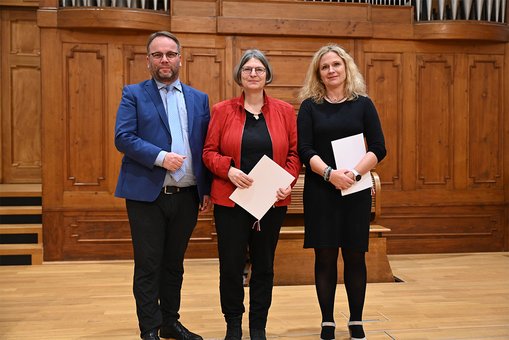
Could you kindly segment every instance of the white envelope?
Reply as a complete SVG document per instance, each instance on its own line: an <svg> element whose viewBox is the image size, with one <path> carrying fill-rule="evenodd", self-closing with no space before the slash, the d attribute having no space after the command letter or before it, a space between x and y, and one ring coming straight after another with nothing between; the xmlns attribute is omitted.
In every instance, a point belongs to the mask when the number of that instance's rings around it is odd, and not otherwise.
<svg viewBox="0 0 509 340"><path fill-rule="evenodd" d="M353 169L365 155L366 151L363 133L335 140L331 142L332 146L337 169ZM363 174L361 180L355 183L349 188L345 190L340 190L343 196L357 192L372 187L372 180L369 170L367 173Z"/></svg>
<svg viewBox="0 0 509 340"><path fill-rule="evenodd" d="M237 188L230 196L229 198L242 207L257 219L260 220L270 208L277 201L276 193L279 188L286 188L292 183L295 178L284 169L268 157L265 154L248 174L253 180L251 187L244 189Z"/></svg>

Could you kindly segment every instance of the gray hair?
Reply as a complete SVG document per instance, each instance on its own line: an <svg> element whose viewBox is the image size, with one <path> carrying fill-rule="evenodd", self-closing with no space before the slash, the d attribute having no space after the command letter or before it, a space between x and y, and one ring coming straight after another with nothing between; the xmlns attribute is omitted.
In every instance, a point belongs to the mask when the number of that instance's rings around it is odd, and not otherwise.
<svg viewBox="0 0 509 340"><path fill-rule="evenodd" d="M264 53L257 49L250 49L245 51L238 64L234 69L233 76L235 81L238 85L242 85L242 79L241 75L242 71L242 67L250 60L254 58L258 60L262 63L266 70L266 79L265 84L269 84L273 81L273 76L272 69L269 62Z"/></svg>

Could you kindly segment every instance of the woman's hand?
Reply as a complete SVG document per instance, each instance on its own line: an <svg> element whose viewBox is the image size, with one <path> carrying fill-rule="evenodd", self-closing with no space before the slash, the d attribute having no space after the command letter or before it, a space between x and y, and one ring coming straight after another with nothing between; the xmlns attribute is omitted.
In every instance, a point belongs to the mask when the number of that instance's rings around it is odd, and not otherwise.
<svg viewBox="0 0 509 340"><path fill-rule="evenodd" d="M291 186L289 186L285 189L286 188L279 188L276 193L277 201L281 201L287 198L290 194L292 190Z"/></svg>
<svg viewBox="0 0 509 340"><path fill-rule="evenodd" d="M330 176L329 182L333 185L334 185L336 189L340 190L344 190L350 188L355 182L353 179L353 173L352 173L347 169L339 169L337 170L332 170Z"/></svg>
<svg viewBox="0 0 509 340"><path fill-rule="evenodd" d="M231 166L228 172L228 177L230 180L236 187L244 189L249 187L253 184L253 179L248 176L242 171L241 170Z"/></svg>

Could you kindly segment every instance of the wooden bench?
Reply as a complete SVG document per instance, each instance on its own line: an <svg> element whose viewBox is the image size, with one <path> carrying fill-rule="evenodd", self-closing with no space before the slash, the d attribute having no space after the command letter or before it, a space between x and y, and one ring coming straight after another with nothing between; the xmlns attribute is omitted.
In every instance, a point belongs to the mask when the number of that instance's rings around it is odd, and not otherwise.
<svg viewBox="0 0 509 340"><path fill-rule="evenodd" d="M303 207L302 198L304 179L305 175L301 174L292 192L292 203L288 210L287 218L281 230L275 257L274 268L275 274L274 285L307 285L314 284L314 249L303 249L304 230L303 223ZM370 233L369 250L366 256L368 282L395 282L386 252L386 239L384 234L391 230L375 223L376 217L380 215L381 207L380 195L382 190L378 173L371 172L375 191L372 201ZM343 283L343 263L340 255L338 261L338 283Z"/></svg>

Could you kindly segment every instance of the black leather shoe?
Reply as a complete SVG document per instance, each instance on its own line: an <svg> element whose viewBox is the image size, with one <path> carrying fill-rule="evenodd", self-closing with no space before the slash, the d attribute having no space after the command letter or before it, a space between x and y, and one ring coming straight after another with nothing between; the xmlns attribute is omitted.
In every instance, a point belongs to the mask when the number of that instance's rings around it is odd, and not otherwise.
<svg viewBox="0 0 509 340"><path fill-rule="evenodd" d="M204 340L201 336L191 332L187 329L177 320L175 323L169 326L162 326L160 329L160 337L165 338L173 338L177 340Z"/></svg>
<svg viewBox="0 0 509 340"><path fill-rule="evenodd" d="M153 331L146 332L142 337L143 340L160 340L160 338L157 333L157 330L151 330Z"/></svg>

